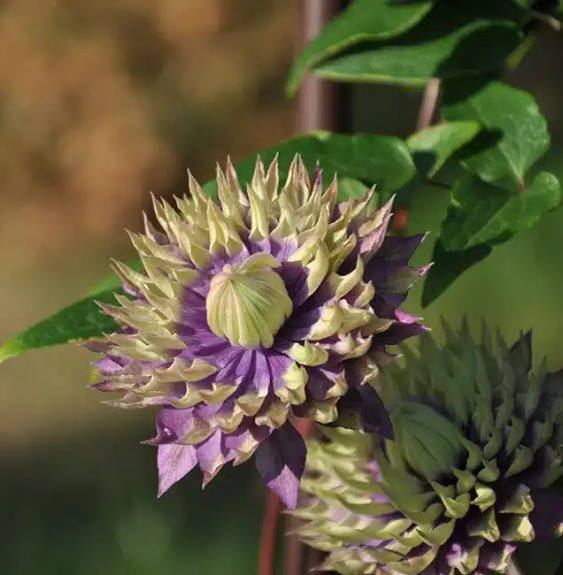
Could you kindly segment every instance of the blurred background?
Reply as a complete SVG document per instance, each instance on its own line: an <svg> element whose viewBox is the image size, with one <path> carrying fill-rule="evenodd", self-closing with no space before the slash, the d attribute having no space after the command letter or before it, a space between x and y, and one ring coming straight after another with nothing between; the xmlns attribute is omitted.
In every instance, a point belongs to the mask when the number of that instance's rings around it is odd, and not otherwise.
<svg viewBox="0 0 563 575"><path fill-rule="evenodd" d="M130 252L123 228L138 229L141 211L149 208L149 191L166 197L186 191L185 170L188 166L201 181L211 178L215 161L224 162L228 153L236 160L293 134L295 103L284 98L284 81L299 44L299 0L3 0L0 4L0 290L1 340L81 297L108 272L109 256L128 259ZM153 434L154 412L119 412L101 404L101 396L87 389L90 355L78 346L32 352L2 366L0 393L0 573L10 575L122 574L149 575L168 573L248 575L254 573L264 493L251 464L221 473L201 494L198 472L157 501L155 450L138 443ZM536 358L546 354L551 369L563 365L563 211L549 214L535 229L494 250L493 256L469 271L429 308L421 312L438 337L440 315L455 323L466 314L476 326L483 317L512 340L520 330L534 326ZM561 109L563 54L561 39L546 31L510 82L533 92L550 125L554 149L541 164L563 177L563 119ZM421 94L377 85L349 91L353 129L406 136L414 130ZM416 194L409 232L435 230L446 212L447 196L430 188ZM433 240L431 236L416 263L429 262ZM420 311L418 288L409 299L409 311Z"/></svg>

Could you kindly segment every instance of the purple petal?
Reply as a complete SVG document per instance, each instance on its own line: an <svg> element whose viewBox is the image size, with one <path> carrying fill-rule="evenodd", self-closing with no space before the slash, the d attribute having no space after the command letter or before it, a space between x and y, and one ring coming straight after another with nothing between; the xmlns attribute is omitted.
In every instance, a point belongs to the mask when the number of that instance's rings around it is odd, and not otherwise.
<svg viewBox="0 0 563 575"><path fill-rule="evenodd" d="M123 369L125 362L114 356L110 356L108 355L99 360L92 362L92 365L100 372L107 374L112 374L119 371Z"/></svg>
<svg viewBox="0 0 563 575"><path fill-rule="evenodd" d="M395 315L396 319L401 323L406 324L410 324L415 323L421 320L422 318L418 316L415 316L411 314L409 314L401 310L396 310Z"/></svg>
<svg viewBox="0 0 563 575"><path fill-rule="evenodd" d="M289 509L295 509L298 503L299 483L304 469L306 456L306 446L301 436L290 423L285 423L283 427L275 430L265 442L261 444L256 453L256 467L262 479L271 490L275 492Z"/></svg>
<svg viewBox="0 0 563 575"><path fill-rule="evenodd" d="M377 291L394 294L404 294L422 277L426 274L432 264L419 267L406 266L394 261L389 261L374 259L365 267L364 279L372 281Z"/></svg>
<svg viewBox="0 0 563 575"><path fill-rule="evenodd" d="M289 295L292 300L294 307L297 307L305 301L309 295L309 291L306 283L309 274L309 270L300 264L293 262L283 262L280 268L276 270L282 278Z"/></svg>
<svg viewBox="0 0 563 575"><path fill-rule="evenodd" d="M396 319L397 308L406 300L406 294L386 294L376 294L372 300L370 305L378 317L389 319Z"/></svg>
<svg viewBox="0 0 563 575"><path fill-rule="evenodd" d="M381 345L397 345L409 338L422 333L428 331L428 328L420 324L414 323L408 324L395 324L383 332L377 335L377 343Z"/></svg>
<svg viewBox="0 0 563 575"><path fill-rule="evenodd" d="M180 409L172 407L164 407L158 412L156 421L157 433L156 437L145 442L145 443L155 445L169 444L179 440L181 441L192 428L194 418L192 409Z"/></svg>
<svg viewBox="0 0 563 575"><path fill-rule="evenodd" d="M313 399L314 400L319 401L326 400L328 392L334 387L338 379L342 374L342 365L335 366L307 367L306 369L308 376L307 390Z"/></svg>
<svg viewBox="0 0 563 575"><path fill-rule="evenodd" d="M157 458L159 475L159 482L158 497L162 496L169 488L181 479L190 471L194 468L197 463L196 449L192 446L171 444L167 445L162 445L158 447L158 454Z"/></svg>
<svg viewBox="0 0 563 575"><path fill-rule="evenodd" d="M379 395L376 391L368 382L347 392L338 403L339 411L352 411L358 413L362 430L369 433L377 433L383 437L392 440L394 439L394 433L389 415Z"/></svg>
<svg viewBox="0 0 563 575"><path fill-rule="evenodd" d="M383 206L381 215L381 224L374 230L363 237L359 237L358 243L354 251L360 255L365 262L369 261L373 256L382 246L386 236L387 228L391 217L392 199Z"/></svg>
<svg viewBox="0 0 563 575"><path fill-rule="evenodd" d="M397 261L406 265L419 246L424 240L427 234L412 235L414 236L405 237L387 236L380 249L377 254L377 257L389 261Z"/></svg>

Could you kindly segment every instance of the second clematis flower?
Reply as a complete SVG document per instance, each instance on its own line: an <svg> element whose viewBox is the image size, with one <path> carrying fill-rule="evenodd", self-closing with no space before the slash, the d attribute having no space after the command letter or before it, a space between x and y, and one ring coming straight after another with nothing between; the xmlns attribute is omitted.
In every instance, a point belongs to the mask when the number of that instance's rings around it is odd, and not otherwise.
<svg viewBox="0 0 563 575"><path fill-rule="evenodd" d="M159 407L156 437L148 442L158 446L159 490L161 494L199 464L206 484L229 460L237 466L255 454L259 474L290 508L295 507L306 454L305 444L289 419L304 416L325 425L336 422L340 399L350 391L357 395L390 358L385 348L423 330L417 319L399 310L409 288L428 269L409 267L408 261L424 236L400 238L385 235L391 215L391 201L378 210L370 209L373 190L360 199L337 204L337 178L324 190L319 169L312 182L301 158L294 157L285 184L280 186L277 159L266 169L258 159L252 180L243 190L231 163L217 173L218 200L208 197L190 174L189 181L190 197L177 200L178 212L163 201L154 201L159 232L147 222L145 234L130 234L144 266L142 274L118 263L115 268L129 297L118 296L118 306L104 306L104 311L116 319L122 329L89 347L105 355L96 365L99 379L94 387L102 391L123 391L123 397L111 403L119 407ZM376 427L386 417L384 411L369 424Z"/></svg>

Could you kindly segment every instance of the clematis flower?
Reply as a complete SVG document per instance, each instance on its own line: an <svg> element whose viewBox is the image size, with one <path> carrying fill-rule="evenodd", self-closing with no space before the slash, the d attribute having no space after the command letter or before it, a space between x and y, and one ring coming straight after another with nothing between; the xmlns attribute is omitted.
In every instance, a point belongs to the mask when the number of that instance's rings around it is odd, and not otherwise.
<svg viewBox="0 0 563 575"><path fill-rule="evenodd" d="M420 340L420 356L409 355L403 370L395 364L383 374L383 400L390 410L396 441L384 440L376 435L345 429L326 430L326 440L310 441L305 475L302 481L303 503L296 513L305 519L300 536L310 545L328 552L323 568L347 575L489 575L508 572L516 547L535 540L544 541L563 534L563 496L549 487L563 472L563 372L547 374L543 365L535 374L531 369L531 334L524 335L509 349L499 336L495 348L485 329L482 343L475 343L465 325L458 334L447 329L447 344L439 349L426 334Z"/></svg>
<svg viewBox="0 0 563 575"><path fill-rule="evenodd" d="M259 159L252 180L243 192L232 164L217 172L218 201L208 197L190 174L189 181L190 197L177 200L178 212L163 200L153 202L160 232L147 223L145 234L130 234L145 269L139 273L120 263L115 266L129 297L118 297L118 306L104 305L103 310L118 321L122 329L90 347L105 354L97 364L99 380L95 387L102 391L121 391L125 394L113 404L120 407L158 407L157 436L149 442L158 445L159 484L161 494L198 464L207 483L228 462L238 465L256 454L257 467L264 481L291 507L295 506L306 454L303 440L290 421L290 417L307 417L326 425L337 420L339 399L377 375L380 364L389 359L384 347L423 331L415 318L398 310L410 287L427 269L408 267L408 260L424 237L395 238L385 236L391 213L391 201L377 211L370 210L371 191L362 198L337 205L337 179L324 190L319 170L312 184L302 160L294 158L285 185L279 186L277 160L266 170Z"/></svg>

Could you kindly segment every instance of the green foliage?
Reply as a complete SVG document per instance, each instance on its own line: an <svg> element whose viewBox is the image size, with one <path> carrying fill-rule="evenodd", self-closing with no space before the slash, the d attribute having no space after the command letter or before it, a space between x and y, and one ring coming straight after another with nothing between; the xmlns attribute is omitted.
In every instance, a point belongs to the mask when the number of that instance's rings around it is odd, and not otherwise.
<svg viewBox="0 0 563 575"><path fill-rule="evenodd" d="M345 201L363 196L369 188L362 182L356 179L352 178L343 178L339 180L338 187L338 201Z"/></svg>
<svg viewBox="0 0 563 575"><path fill-rule="evenodd" d="M105 291L98 292L95 297L89 296L59 311L53 315L39 322L5 342L0 349L0 362L28 350L77 341L82 341L97 337L105 333L112 333L117 327L113 318L103 315L97 303L115 303L115 293L122 293L121 290L110 289Z"/></svg>
<svg viewBox="0 0 563 575"><path fill-rule="evenodd" d="M280 178L285 178L291 161L296 154L300 154L307 165L313 168L318 160L326 178L331 178L336 173L341 177L349 177L368 182L377 182L378 190L389 192L397 191L412 178L416 171L408 148L404 141L395 137L361 134L351 136L336 134L324 131L304 133L258 153L267 164L278 155ZM241 183L249 181L254 170L256 155L252 154L235 165ZM206 191L213 195L216 189L215 179L205 185Z"/></svg>
<svg viewBox="0 0 563 575"><path fill-rule="evenodd" d="M469 152L463 161L464 166L485 181L509 189L519 190L525 187L525 173L548 150L550 141L546 122L533 98L527 93L496 81L486 83L475 81L459 83L445 84L441 110L446 120L471 120L479 122L484 131L481 135L485 145Z"/></svg>
<svg viewBox="0 0 563 575"><path fill-rule="evenodd" d="M436 2L432 10L423 20L403 34L387 39L379 38L347 47L315 65L314 70L318 75L335 80L349 82L381 82L422 87L431 77L445 78L499 71L505 67L507 59L524 38L520 27L525 20L525 12L509 0L494 2L476 1L457 3L455 11L449 2ZM388 9L392 9L393 3L387 3Z"/></svg>
<svg viewBox="0 0 563 575"><path fill-rule="evenodd" d="M517 233L528 229L539 221L546 212L559 206L561 201L560 185L554 175L542 172L527 185L526 173L549 148L549 136L545 120L534 100L529 94L496 81L487 82L481 81L445 83L441 113L450 121L477 121L482 127L480 134L458 154L462 166L474 175L462 175L453 187L450 206L440 231L439 242L433 255L434 263L424 287L423 300L425 305L429 304L464 271L488 255L494 245L507 241Z"/></svg>
<svg viewBox="0 0 563 575"><path fill-rule="evenodd" d="M540 172L528 188L520 192L510 192L501 188L488 184L474 176L469 176L459 181L453 191L452 202L442 226L440 237L446 251L460 251L483 244L491 245L507 240L517 232L524 231L537 223L544 213L559 206L561 199L561 192L559 182L551 173Z"/></svg>
<svg viewBox="0 0 563 575"><path fill-rule="evenodd" d="M474 139L481 129L480 123L473 121L454 121L426 128L414 134L406 141L419 173L431 178L438 172L449 158L458 150Z"/></svg>
<svg viewBox="0 0 563 575"><path fill-rule="evenodd" d="M314 39L298 57L288 78L287 89L290 95L294 94L307 69L319 64L331 56L338 53L344 49L365 41L385 40L401 34L419 22L428 12L433 4L428 0L402 4L394 4L385 0L356 0L343 13L328 24L321 35Z"/></svg>

